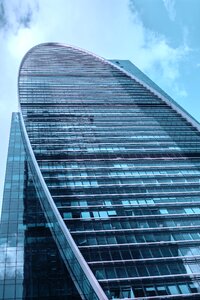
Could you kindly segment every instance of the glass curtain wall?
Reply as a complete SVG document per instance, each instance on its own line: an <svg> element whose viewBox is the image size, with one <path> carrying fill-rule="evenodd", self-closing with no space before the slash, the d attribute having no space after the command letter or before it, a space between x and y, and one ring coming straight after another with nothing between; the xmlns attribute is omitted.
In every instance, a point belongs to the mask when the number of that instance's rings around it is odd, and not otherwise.
<svg viewBox="0 0 200 300"><path fill-rule="evenodd" d="M137 298L146 299L167 299L167 297L199 298L200 253L200 144L200 133L184 116L176 111L165 101L139 82L107 61L81 50L72 47L55 44L42 44L30 50L23 60L19 75L19 95L22 114L30 142L44 179L59 213L83 257L82 262L87 264L109 299Z"/></svg>
<svg viewBox="0 0 200 300"><path fill-rule="evenodd" d="M13 299L18 300L56 300L71 299L80 300L80 297L61 257L50 230L51 224L47 222L40 204L28 163L20 128L20 118L19 113L13 113L12 118L7 163L2 212L0 230L0 299L9 300Z"/></svg>

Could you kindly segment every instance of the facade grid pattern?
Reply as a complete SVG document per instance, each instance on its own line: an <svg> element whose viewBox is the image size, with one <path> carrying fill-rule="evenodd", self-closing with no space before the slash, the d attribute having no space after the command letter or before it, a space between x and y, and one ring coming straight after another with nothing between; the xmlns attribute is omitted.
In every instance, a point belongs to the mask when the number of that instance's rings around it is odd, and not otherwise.
<svg viewBox="0 0 200 300"><path fill-rule="evenodd" d="M21 133L25 147L28 168L37 197L45 216L59 252L76 287L82 299L200 299L200 219L200 131L190 121L190 116L185 117L170 105L171 100L136 68L129 64L129 71L134 73L129 75L122 68L127 68L127 62L119 61L110 62L77 48L51 43L37 46L30 50L22 61L19 73L19 96L21 111L20 115Z"/></svg>

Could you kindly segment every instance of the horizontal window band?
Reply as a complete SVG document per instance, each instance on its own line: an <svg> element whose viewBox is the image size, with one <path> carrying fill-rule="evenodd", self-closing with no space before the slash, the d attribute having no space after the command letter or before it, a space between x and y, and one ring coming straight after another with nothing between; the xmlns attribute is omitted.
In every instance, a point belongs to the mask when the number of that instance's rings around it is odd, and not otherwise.
<svg viewBox="0 0 200 300"><path fill-rule="evenodd" d="M194 256L184 256L164 257L152 258L132 259L123 260L125 259L118 260L96 261L88 261L88 264L92 266L92 265L97 266L103 266L101 265L110 266L116 266L114 267L120 266L132 265L143 264L145 265L149 263L149 264L154 263L164 262L166 263L175 261L176 262L180 261L184 263L200 262L200 255L196 255Z"/></svg>
<svg viewBox="0 0 200 300"><path fill-rule="evenodd" d="M164 246L182 245L189 246L198 245L199 247L200 243L200 239L198 240L186 240L170 241L152 242L137 243L133 243L115 244L110 244L92 245L80 246L79 244L78 248L81 250L82 249L94 249L98 248L99 249L103 248L107 248L112 250L113 248L117 249L115 248L133 247L137 247L152 246Z"/></svg>
<svg viewBox="0 0 200 300"><path fill-rule="evenodd" d="M136 215L118 216L100 217L77 218L62 218L66 221L83 221L92 220L96 221L101 220L101 221L106 220L111 220L116 221L114 220L133 219L135 220L140 219L155 219L156 217L156 220L161 219L161 220L170 219L173 217L180 218L180 219L186 217L184 218L192 217L199 218L200 216L200 214L196 214L196 213L189 214L185 213L186 214L181 213L183 214L165 214L167 215L162 214L142 215ZM104 209L105 211L105 208Z"/></svg>
<svg viewBox="0 0 200 300"><path fill-rule="evenodd" d="M52 194L53 197L66 198L72 198L72 199L76 196L83 199L84 198L91 197L95 198L95 197L99 198L106 197L124 197L122 196L128 197L130 196L145 197L149 198L154 197L158 197L158 193L157 192L145 193L134 193L130 192L132 193L116 193L118 194L111 193L107 194L103 193L99 194L87 194L85 193L80 195L78 194L74 194L68 195L70 194L64 195L66 194L58 195L57 195L53 193ZM171 196L183 196L200 195L200 191L185 191L187 192L165 191L166 192L159 191L159 197L166 196L166 197Z"/></svg>
<svg viewBox="0 0 200 300"><path fill-rule="evenodd" d="M180 207L180 203L182 207L186 207L190 206L192 209L193 205L195 207L199 205L200 207L200 198L199 201L195 202L170 202L159 203L145 204L120 204L110 203L112 204L106 204L102 202L102 204L96 205L87 204L85 205L79 205L75 206L73 205L69 205L57 206L58 209L62 210L66 209L77 210L89 210L95 208L99 208L103 210L107 209L120 208L126 209L133 208L140 208L138 209L147 208L166 208ZM168 216L168 214L171 215L172 214L166 213ZM94 201L96 200L95 198Z"/></svg>
<svg viewBox="0 0 200 300"><path fill-rule="evenodd" d="M78 231L70 230L70 233L74 235L89 234L91 234L91 236L100 233L105 233L103 234L110 233L116 234L125 233L131 233L129 232L136 233L146 233L150 232L151 233L155 233L166 232L170 234L171 232L175 233L176 231L181 233L182 232L189 232L194 231L198 229L200 229L200 226L180 226L179 224L179 227L166 227L168 226L160 227L143 228L125 229L115 229L105 230L107 229L99 230L86 230Z"/></svg>
<svg viewBox="0 0 200 300"><path fill-rule="evenodd" d="M118 284L125 281L130 283L133 282L140 282L145 281L158 280L162 278L163 280L167 279L171 279L170 278L174 280L174 279L178 280L179 279L187 279L185 278L196 280L200 280L200 273L191 273L189 274L179 274L165 275L155 276L137 277L133 277L121 278L105 279L98 279L99 283L112 283L117 282ZM152 283L151 281L150 283Z"/></svg>

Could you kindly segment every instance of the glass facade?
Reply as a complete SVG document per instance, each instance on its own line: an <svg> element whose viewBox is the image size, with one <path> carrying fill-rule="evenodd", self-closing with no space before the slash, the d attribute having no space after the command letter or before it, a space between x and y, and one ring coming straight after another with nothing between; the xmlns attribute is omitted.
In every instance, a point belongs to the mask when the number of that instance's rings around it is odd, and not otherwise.
<svg viewBox="0 0 200 300"><path fill-rule="evenodd" d="M81 299L78 293L63 261L56 245L50 231L51 223L47 222L40 204L33 181L33 177L28 163L20 128L20 118L19 113L13 113L12 119L8 154L3 203L0 232L0 299L10 300L13 299L20 300L24 299L31 300L41 299L47 300L62 299L73 299L77 300Z"/></svg>
<svg viewBox="0 0 200 300"><path fill-rule="evenodd" d="M85 51L72 47L53 43L37 45L27 53L22 62L19 73L19 96L21 111L17 116L17 126L13 122L12 131L20 127L21 147L26 150L17 152L16 156L24 157L20 173L16 177L16 181L22 180L21 188L22 202L30 203L35 205L43 221L37 221L47 225L41 230L44 240L42 250L49 255L53 251L49 245L49 238L59 261L54 264L61 266L62 271L57 272L63 292L69 290L69 299L76 299L78 290L81 299L200 299L200 293L200 159L200 133L198 129L198 123L187 114L168 96L133 65L119 61L107 61ZM16 186L6 176L4 197ZM24 245L22 264L30 257ZM29 275L24 274L22 291L26 288L25 281L29 282ZM28 182L29 193L22 185ZM47 289L50 297L51 287L47 283ZM66 299L66 295L59 294L60 299ZM35 259L34 263L38 266L40 262ZM4 208L2 218L6 217ZM129 73L125 72L120 67L125 68ZM9 195L10 203L14 200ZM27 214L26 223L30 222Z"/></svg>

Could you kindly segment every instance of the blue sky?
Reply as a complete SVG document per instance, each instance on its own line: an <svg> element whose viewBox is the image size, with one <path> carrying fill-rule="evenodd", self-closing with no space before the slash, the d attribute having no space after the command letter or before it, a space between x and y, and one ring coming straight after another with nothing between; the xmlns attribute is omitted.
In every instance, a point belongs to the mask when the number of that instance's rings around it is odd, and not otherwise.
<svg viewBox="0 0 200 300"><path fill-rule="evenodd" d="M52 41L74 45L88 50L108 59L129 59L152 79L200 122L199 84L200 80L200 37L199 33L200 23L200 0L90 0L0 0L0 64L1 68L0 79L1 94L0 99L0 166L0 200L2 196L2 191L4 178L11 112L18 109L17 88L17 78L19 65L25 53L33 46L39 43Z"/></svg>

